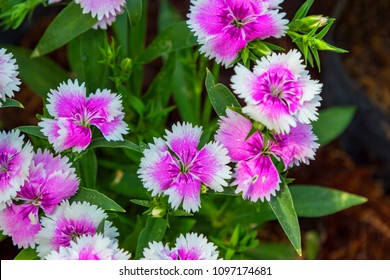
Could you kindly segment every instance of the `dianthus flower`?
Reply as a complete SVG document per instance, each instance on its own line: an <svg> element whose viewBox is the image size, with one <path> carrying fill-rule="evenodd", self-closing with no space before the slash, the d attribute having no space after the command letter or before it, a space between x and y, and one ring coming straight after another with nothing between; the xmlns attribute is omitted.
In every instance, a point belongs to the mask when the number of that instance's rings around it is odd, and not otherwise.
<svg viewBox="0 0 390 280"><path fill-rule="evenodd" d="M114 141L123 140L122 134L126 134L128 130L127 124L123 120L124 114L120 96L113 94L107 89L101 90L97 90L95 94L91 94L86 98L86 89L84 83L79 85L77 80L73 83L69 79L68 83L61 83L57 90L52 90L48 96L48 103L46 106L48 113L55 119L42 118L42 120L38 125L42 127L42 131L57 152L60 152L70 148L75 152L79 152L85 149L91 142L92 135L90 126L93 125L98 128L106 139Z"/></svg>
<svg viewBox="0 0 390 280"><path fill-rule="evenodd" d="M51 260L128 260L131 256L128 252L118 248L118 243L115 241L107 237L100 234L96 234L92 236L91 235L85 236L85 235L78 237L75 241L71 241L69 247L60 247L58 252L54 250L47 255L44 259Z"/></svg>
<svg viewBox="0 0 390 280"><path fill-rule="evenodd" d="M7 204L11 203L12 198L14 198L26 179L27 179L29 168L33 154L33 148L29 142L24 145L23 138L18 130L14 130L7 133L3 131L0 132L0 210L5 208Z"/></svg>
<svg viewBox="0 0 390 280"><path fill-rule="evenodd" d="M144 150L144 156L141 160L140 167L138 173L146 189L151 190L153 196L164 194L169 196L169 201L174 209L177 209L183 201L183 209L188 212L194 211L198 211L200 204L200 192L202 183L219 192L223 191L223 186L227 185L226 179L230 179L230 168L228 164L230 160L227 154L227 150L219 144L215 142L211 142L205 145L202 149L198 150L199 141L203 130L197 126L193 127L190 123L178 124L172 126L172 132L166 130L165 140L158 138L154 138L154 144L150 144L148 149Z"/></svg>
<svg viewBox="0 0 390 280"><path fill-rule="evenodd" d="M39 220L39 210L42 209L44 213L49 214L53 213L54 209L61 201L70 197L77 191L79 183L76 177L74 168L71 168L67 157L61 158L60 156L54 157L50 152L46 151L42 152L39 150L33 157L30 167L28 178L9 206L0 212L0 227L5 235L11 236L15 245L19 247L35 247L35 235L40 231L41 227Z"/></svg>
<svg viewBox="0 0 390 280"><path fill-rule="evenodd" d="M317 108L320 104L320 94L322 86L317 80L311 80L308 71L305 70L302 62L300 53L296 50L292 50L286 54L278 54L274 53L270 56L264 57L257 63L252 72L245 67L241 65L235 67L236 74L232 78L232 87L235 93L240 97L244 99L247 104L243 109L243 112L255 120L264 124L267 128L275 131L278 133L288 133L291 127L295 127L298 122L307 124L317 119Z"/></svg>
<svg viewBox="0 0 390 280"><path fill-rule="evenodd" d="M217 260L219 253L216 246L212 243L207 240L202 234L198 235L195 233L187 233L185 237L181 234L176 240L175 248L171 249L166 244L165 246L160 242L149 242L149 248L145 248L143 253L144 257L143 256L142 260Z"/></svg>
<svg viewBox="0 0 390 280"><path fill-rule="evenodd" d="M112 223L106 220L107 216L102 209L90 204L87 202L73 202L71 205L66 199L56 208L53 214L42 217L41 222L42 228L36 236L37 250L39 256L43 258L49 254L53 250L59 252L60 247L69 247L71 241L76 241L77 238L81 236L95 235L100 224L104 221L104 230L103 235L114 240L119 235L115 227L111 227Z"/></svg>
<svg viewBox="0 0 390 280"><path fill-rule="evenodd" d="M264 39L268 37L274 37L278 38L284 35L287 28L288 21L283 18L285 13L278 13L279 5L284 0L265 1L267 0L191 0L192 5L190 9L188 24L190 28L198 39L198 43L202 45L199 51L210 58L215 58L218 63L228 66L232 63L238 54L249 42L259 39Z"/></svg>
<svg viewBox="0 0 390 280"><path fill-rule="evenodd" d="M317 140L316 136L312 133L310 125L302 124L298 124L296 128L291 129L290 134L274 135L272 139L266 139L261 132L255 132L249 138L248 136L252 128L252 123L245 117L240 114L228 109L227 112L227 117L223 117L220 121L220 127L216 134L215 139L224 145L228 150L232 161L237 163L233 176L235 180L231 185L237 185L236 193L242 192L243 198L256 202L259 198L262 202L265 199L269 201L272 195L276 195L276 191L279 190L281 181L279 173L272 159L282 160L286 169L290 166L301 162L308 163L308 159L313 159L315 152L319 145L315 141Z"/></svg>
<svg viewBox="0 0 390 280"><path fill-rule="evenodd" d="M20 80L17 78L18 72L18 66L16 63L16 61L11 53L6 54L6 49L2 48L0 50L0 107L7 97L13 97L15 92L19 91Z"/></svg>

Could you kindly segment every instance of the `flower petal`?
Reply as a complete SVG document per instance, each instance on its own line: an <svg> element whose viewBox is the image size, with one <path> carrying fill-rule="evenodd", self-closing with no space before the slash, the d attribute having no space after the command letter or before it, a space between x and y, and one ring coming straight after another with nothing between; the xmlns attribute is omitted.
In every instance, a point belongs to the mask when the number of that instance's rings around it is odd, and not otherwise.
<svg viewBox="0 0 390 280"><path fill-rule="evenodd" d="M35 238L36 234L40 231L41 227L38 216L38 208L30 204L24 204L18 205L12 204L0 212L0 228L3 232L4 236L5 235L11 236L14 244L20 248L35 247Z"/></svg>
<svg viewBox="0 0 390 280"><path fill-rule="evenodd" d="M214 244L210 242L201 234L199 235L195 233L187 233L185 237L181 234L176 240L175 248L174 249L177 253L180 260L217 260L219 253L216 249L218 248Z"/></svg>
<svg viewBox="0 0 390 280"><path fill-rule="evenodd" d="M173 209L177 209L183 201L183 209L188 212L195 212L199 210L200 204L200 191L201 183L199 179L195 178L190 174L187 173L183 174L179 174L176 179L168 189L163 193L169 196L168 202L171 204Z"/></svg>
<svg viewBox="0 0 390 280"><path fill-rule="evenodd" d="M269 201L272 195L276 195L276 191L279 190L279 185L281 181L277 170L269 156L259 155L259 156L250 160L238 162L234 176L236 180L232 183L237 186L236 193L242 192L243 199L249 199L254 202L255 202L259 199L264 202L264 198Z"/></svg>

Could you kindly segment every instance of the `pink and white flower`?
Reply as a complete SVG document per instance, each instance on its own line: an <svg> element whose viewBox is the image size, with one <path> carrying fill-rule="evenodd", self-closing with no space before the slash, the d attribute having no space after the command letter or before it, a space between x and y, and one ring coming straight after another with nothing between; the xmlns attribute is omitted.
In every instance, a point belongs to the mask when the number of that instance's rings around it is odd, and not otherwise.
<svg viewBox="0 0 390 280"><path fill-rule="evenodd" d="M113 224L106 220L107 216L102 209L87 202L73 202L71 205L66 199L58 206L52 214L42 218L41 221L42 228L36 236L35 240L38 246L37 247L38 256L43 258L49 254L53 250L59 252L60 247L67 247L71 245L71 241L76 241L77 238L81 236L95 235L99 226L103 221L104 224L103 235L114 240L119 235L116 228L111 226Z"/></svg>
<svg viewBox="0 0 390 280"><path fill-rule="evenodd" d="M15 197L27 178L31 161L33 154L33 148L29 142L24 144L23 137L18 130L8 132L0 131L0 210L4 209L6 205L11 203L11 200Z"/></svg>
<svg viewBox="0 0 390 280"><path fill-rule="evenodd" d="M83 150L90 144L92 137L90 126L93 125L97 127L108 141L113 141L124 140L122 135L128 132L127 124L123 121L124 115L120 96L112 93L108 89L101 90L97 90L95 94L91 94L87 97L84 82L80 86L77 80L73 83L70 79L67 83L61 83L57 90L52 90L48 96L48 103L46 106L48 113L55 119L42 118L42 120L38 125L42 127L42 131L57 152L60 152L71 148L73 152L79 152Z"/></svg>
<svg viewBox="0 0 390 280"><path fill-rule="evenodd" d="M144 255L143 260L217 260L219 255L217 248L214 244L210 242L201 234L199 235L195 233L187 233L185 237L181 234L176 240L175 248L171 249L167 245L163 246L162 242L153 242L149 243L149 248L145 248L143 253Z"/></svg>
<svg viewBox="0 0 390 280"><path fill-rule="evenodd" d="M279 13L279 5L283 0L191 0L191 6L187 23L198 39L198 43L201 44L200 52L211 59L215 58L217 62L222 64L226 67L232 63L240 51L251 41L271 37L279 38L284 35L287 29L288 20L284 19L285 13Z"/></svg>
<svg viewBox="0 0 390 280"><path fill-rule="evenodd" d="M35 247L35 235L40 231L41 227L39 220L40 209L47 214L52 214L55 208L61 201L70 197L77 191L79 183L75 173L75 169L71 167L67 157L60 158L61 156L54 157L49 151L39 151L33 156L28 177L24 184L18 192L12 203L0 212L0 227L5 235L11 236L15 245L19 247Z"/></svg>
<svg viewBox="0 0 390 280"><path fill-rule="evenodd" d="M238 193L242 192L243 198L255 202L259 199L262 201L271 199L271 195L275 196L280 187L281 180L278 170L273 162L272 157L278 160L283 160L286 170L290 165L302 162L308 163L308 160L313 158L318 145L315 141L317 138L313 135L310 125L300 124L295 128L291 130L291 134L274 135L275 141L271 139L267 139L259 132L255 132L249 137L252 127L250 120L240 114L228 109L227 112L227 117L222 117L219 128L214 138L226 147L233 162L237 163L233 177L235 180L231 185L237 185L235 192Z"/></svg>
<svg viewBox="0 0 390 280"><path fill-rule="evenodd" d="M318 115L317 108L320 104L321 99L320 94L323 85L316 80L311 80L308 72L304 68L300 53L296 50L292 50L286 54L273 54L258 61L252 72L245 67L241 65L235 67L236 74L232 77L232 87L235 93L240 97L244 99L247 104L243 109L243 112L255 120L264 124L267 128L275 131L278 133L289 133L291 127L295 127L298 122L307 124L316 120Z"/></svg>
<svg viewBox="0 0 390 280"><path fill-rule="evenodd" d="M100 234L96 234L92 236L90 235L85 235L78 237L75 241L71 241L69 247L60 247L58 251L53 251L48 254L44 259L51 260L128 260L131 256L128 252L118 248L118 243L107 237Z"/></svg>
<svg viewBox="0 0 390 280"><path fill-rule="evenodd" d="M0 107L7 97L12 98L15 92L19 91L19 86L21 83L17 77L18 73L18 66L16 63L16 61L11 53L6 54L6 49L2 48L0 50Z"/></svg>
<svg viewBox="0 0 390 280"><path fill-rule="evenodd" d="M169 196L169 201L174 209L177 209L183 201L183 209L188 212L193 212L198 211L200 204L200 192L202 183L219 192L223 191L223 186L227 185L226 180L230 179L230 168L227 164L231 161L227 155L227 150L214 141L207 144L199 151L198 146L202 132L201 128L197 126L193 127L190 123L178 124L172 126L172 132L167 130L165 140L161 139L154 139L154 144L150 144L148 149L144 150L144 156L141 160L140 168L138 173L146 189L151 190L153 196L164 194Z"/></svg>

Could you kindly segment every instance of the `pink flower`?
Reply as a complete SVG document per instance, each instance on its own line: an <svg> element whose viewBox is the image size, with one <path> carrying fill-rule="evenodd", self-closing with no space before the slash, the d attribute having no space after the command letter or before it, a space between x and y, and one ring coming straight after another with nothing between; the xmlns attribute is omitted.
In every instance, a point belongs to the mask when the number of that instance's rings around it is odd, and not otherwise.
<svg viewBox="0 0 390 280"><path fill-rule="evenodd" d="M217 260L218 258L219 252L215 250L218 248L212 243L207 241L207 239L201 234L199 235L195 233L187 233L185 237L181 234L176 240L175 248L171 249L166 244L165 246L160 242L154 242L149 243L149 248L145 248L143 253L144 255L143 260Z"/></svg>
<svg viewBox="0 0 390 280"><path fill-rule="evenodd" d="M318 146L315 142L316 138L312 133L310 125L299 124L296 128L292 129L290 134L274 135L275 141L271 139L266 139L260 132L256 132L247 138L252 128L251 121L234 111L227 109L227 117L222 117L219 128L216 134L215 139L224 145L227 149L232 160L237 163L233 176L235 180L232 184L237 186L235 193L242 193L243 198L255 202L259 199L262 201L271 199L271 195L275 196L280 187L281 180L278 170L273 162L272 157L276 160L282 159L286 169L292 164L297 164L301 161L307 163L308 159L312 159Z"/></svg>
<svg viewBox="0 0 390 280"><path fill-rule="evenodd" d="M40 150L33 156L27 180L18 192L12 203L0 212L0 226L4 234L11 236L15 245L19 247L35 247L35 236L41 228L39 221L39 214L40 209L47 214L53 213L54 209L62 200L70 197L77 191L79 183L76 177L74 168L71 168L67 157L62 158L59 156L55 157L47 151L41 152Z"/></svg>
<svg viewBox="0 0 390 280"><path fill-rule="evenodd" d="M177 209L183 201L183 209L188 212L194 211L198 211L200 204L200 191L202 183L219 192L223 191L223 186L227 185L225 180L230 179L229 157L227 155L227 150L215 142L211 142L205 145L202 149L198 150L199 143L202 131L201 127L193 127L190 123L178 124L172 126L172 132L166 131L165 141L162 139L155 139L154 144L150 144L148 149L144 150L144 156L141 160L140 168L138 173L146 189L151 190L153 196L164 194L169 196L169 201L174 209Z"/></svg>
<svg viewBox="0 0 390 280"><path fill-rule="evenodd" d="M11 53L6 54L6 49L2 48L0 50L0 108L3 100L4 102L7 97L13 97L15 92L19 91L20 80L17 78L18 72L18 66L16 63L16 61Z"/></svg>
<svg viewBox="0 0 390 280"><path fill-rule="evenodd" d="M58 206L52 214L42 218L41 221L42 228L36 236L35 240L38 246L37 247L38 256L43 258L49 254L53 250L59 252L60 247L69 247L72 241L76 242L76 239L81 236L96 235L98 227L103 221L104 225L104 231L103 235L114 240L119 235L115 227L111 227L112 223L106 220L107 216L102 209L90 204L87 202L73 202L71 205L66 199Z"/></svg>
<svg viewBox="0 0 390 280"><path fill-rule="evenodd" d="M123 140L122 135L128 132L127 124L123 120L124 115L120 97L106 89L102 90L97 90L95 94L91 94L86 98L86 89L84 83L79 85L77 80L73 83L69 80L67 84L61 83L57 90L52 90L48 96L48 103L46 106L48 113L55 119L42 118L42 120L38 125L42 127L42 131L57 152L60 152L71 148L73 152L79 152L83 150L90 144L92 136L90 126L94 125L100 130L105 138L110 141L114 141Z"/></svg>
<svg viewBox="0 0 390 280"><path fill-rule="evenodd" d="M311 79L302 62L300 53L295 49L286 54L273 54L258 61L252 72L241 65L235 67L236 74L232 78L232 87L235 93L245 100L247 104L243 109L243 112L255 120L264 124L267 128L275 131L278 133L288 133L291 127L295 127L298 122L307 124L317 119L317 108L320 104L320 94L322 86L318 81Z"/></svg>
<svg viewBox="0 0 390 280"><path fill-rule="evenodd" d="M278 38L284 35L287 28L288 21L283 18L286 13L278 13L279 4L283 1L249 0L191 0L192 5L190 9L188 24L190 28L198 38L198 43L202 45L199 51L210 58L215 58L217 62L222 64L226 67L232 63L238 54L250 41L272 37Z"/></svg>
<svg viewBox="0 0 390 280"><path fill-rule="evenodd" d="M0 132L0 210L5 208L6 204L10 204L12 199L15 197L27 178L30 164L33 154L33 148L29 142L24 145L23 138L18 130L15 130L7 133L3 131Z"/></svg>
<svg viewBox="0 0 390 280"><path fill-rule="evenodd" d="M47 255L44 259L51 260L127 260L130 258L130 254L122 249L118 249L118 243L111 239L100 234L96 234L92 236L88 235L89 236L84 235L76 238L75 241L71 241L69 247L60 247L58 252L54 250Z"/></svg>

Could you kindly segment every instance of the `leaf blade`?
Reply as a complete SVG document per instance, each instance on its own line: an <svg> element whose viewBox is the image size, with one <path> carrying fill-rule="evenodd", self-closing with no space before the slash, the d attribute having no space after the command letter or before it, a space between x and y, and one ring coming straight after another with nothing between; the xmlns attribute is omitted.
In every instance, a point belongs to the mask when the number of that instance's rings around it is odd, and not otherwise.
<svg viewBox="0 0 390 280"><path fill-rule="evenodd" d="M104 194L92 189L81 187L80 187L76 194L71 198L71 201L86 201L90 203L100 207L104 210L108 211L121 212L127 212L121 206Z"/></svg>

